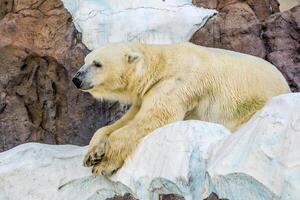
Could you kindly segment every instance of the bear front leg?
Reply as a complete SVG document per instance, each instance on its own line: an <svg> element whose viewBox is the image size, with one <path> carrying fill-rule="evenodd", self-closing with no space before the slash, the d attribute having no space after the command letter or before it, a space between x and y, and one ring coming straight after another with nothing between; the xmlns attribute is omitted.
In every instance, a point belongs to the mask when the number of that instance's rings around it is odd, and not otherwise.
<svg viewBox="0 0 300 200"><path fill-rule="evenodd" d="M166 99L159 98L153 102L153 99L145 104L143 104L141 109L130 123L123 127L113 132L108 138L104 156L100 163L94 165L92 171L94 175L106 175L110 176L115 172L123 165L125 160L136 148L141 139L156 129L174 121L183 120L186 112L185 107L182 103L173 99L166 98Z"/></svg>
<svg viewBox="0 0 300 200"><path fill-rule="evenodd" d="M111 125L103 127L96 131L91 140L89 145L88 150L84 158L83 163L84 166L89 167L94 165L100 162L105 152L105 149L109 135L114 131L122 127L128 123L135 115L138 112L139 108L138 106L132 105L129 110L125 113L123 117Z"/></svg>

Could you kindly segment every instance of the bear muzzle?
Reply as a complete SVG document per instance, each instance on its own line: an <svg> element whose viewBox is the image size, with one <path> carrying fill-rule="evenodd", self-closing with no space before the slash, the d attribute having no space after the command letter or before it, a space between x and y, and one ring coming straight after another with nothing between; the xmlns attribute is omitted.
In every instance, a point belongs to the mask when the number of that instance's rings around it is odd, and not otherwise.
<svg viewBox="0 0 300 200"><path fill-rule="evenodd" d="M79 77L75 75L72 80L72 81L77 88L81 88L82 81Z"/></svg>
<svg viewBox="0 0 300 200"><path fill-rule="evenodd" d="M93 88L93 85L89 82L85 80L86 78L85 79L86 75L86 72L84 72L78 71L74 76L72 80L72 81L77 88L83 90L88 90Z"/></svg>

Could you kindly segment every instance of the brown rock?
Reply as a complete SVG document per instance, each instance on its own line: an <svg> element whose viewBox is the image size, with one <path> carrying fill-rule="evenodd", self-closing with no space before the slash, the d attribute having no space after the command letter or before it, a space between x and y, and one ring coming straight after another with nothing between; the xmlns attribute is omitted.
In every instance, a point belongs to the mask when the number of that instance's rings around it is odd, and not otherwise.
<svg viewBox="0 0 300 200"><path fill-rule="evenodd" d="M0 20L8 13L12 11L13 7L13 0L1 0L0 3Z"/></svg>
<svg viewBox="0 0 300 200"><path fill-rule="evenodd" d="M64 8L60 0L48 0L44 1L38 0L25 0L21 1L17 1L13 8L14 12L6 14L4 18L0 22L0 48L9 45L25 48L37 53L42 56L46 55L55 58L60 63L65 65L69 69L76 67L75 62L76 63L83 61L84 57L88 51L85 46L81 42L81 36L77 32L72 22L72 19L70 15Z"/></svg>
<svg viewBox="0 0 300 200"><path fill-rule="evenodd" d="M111 104L105 102L101 104L97 102L89 95L78 91L73 85L70 80L72 74L62 65L57 62L54 58L47 56L41 56L28 50L23 49L16 47L8 46L0 49L0 88L0 133L1 137L0 150L3 151L19 144L33 141L54 144L62 144L69 143L82 145L87 144L95 130L117 117L123 113L118 112L118 104ZM117 112L110 112L109 108Z"/></svg>
<svg viewBox="0 0 300 200"><path fill-rule="evenodd" d="M251 8L259 20L263 20L267 19L270 15L274 13L279 12L279 4L277 0L193 0L193 4L198 6L207 8L216 9L220 11L227 6L232 5L238 3L244 3L251 7Z"/></svg>
<svg viewBox="0 0 300 200"><path fill-rule="evenodd" d="M195 33L191 39L193 43L204 46L220 48L232 50L253 55L261 57L265 57L266 51L262 37L261 39L262 27L261 22L259 21L254 12L251 8L247 3L243 3L237 2L238 3L233 3L226 6L223 6L218 15L212 19L202 28Z"/></svg>
<svg viewBox="0 0 300 200"><path fill-rule="evenodd" d="M108 200L136 200L131 194L127 193L123 196L114 196L116 197L105 199Z"/></svg>
<svg viewBox="0 0 300 200"><path fill-rule="evenodd" d="M277 0L246 0L247 4L251 7L254 12L259 20L265 20L271 15L280 11L279 8L279 4Z"/></svg>
<svg viewBox="0 0 300 200"><path fill-rule="evenodd" d="M217 194L215 194L214 192L210 194L209 197L208 197L205 199L203 200L229 200L227 199L220 199Z"/></svg>
<svg viewBox="0 0 300 200"><path fill-rule="evenodd" d="M192 3L197 6L200 7L208 8L213 9L218 9L219 1L221 0L192 0Z"/></svg>
<svg viewBox="0 0 300 200"><path fill-rule="evenodd" d="M76 31L70 15L63 6L60 0L23 0L16 1L12 4L1 1L0 32L0 151L6 150L22 143L33 141L54 144L63 144L68 143L82 145L87 145L92 135L97 129L121 116L126 106L120 107L118 103L98 102L89 95L76 89L71 82L72 76L83 63L84 57L90 51L81 43L81 35Z"/></svg>
<svg viewBox="0 0 300 200"><path fill-rule="evenodd" d="M184 198L178 195L172 194L162 194L160 195L159 196L159 200L184 200Z"/></svg>
<svg viewBox="0 0 300 200"><path fill-rule="evenodd" d="M283 12L272 15L265 23L265 30L264 37L267 49L268 49L267 60L273 63L284 75L288 81L292 90L296 92L300 92L300 5L295 7L288 11Z"/></svg>

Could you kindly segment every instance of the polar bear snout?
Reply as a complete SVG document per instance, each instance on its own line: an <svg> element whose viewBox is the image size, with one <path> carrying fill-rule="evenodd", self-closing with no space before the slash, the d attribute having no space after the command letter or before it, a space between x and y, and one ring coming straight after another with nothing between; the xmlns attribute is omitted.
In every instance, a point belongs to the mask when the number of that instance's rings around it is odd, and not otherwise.
<svg viewBox="0 0 300 200"><path fill-rule="evenodd" d="M82 81L77 74L79 73L76 73L72 80L72 81L77 88L80 88L81 86Z"/></svg>
<svg viewBox="0 0 300 200"><path fill-rule="evenodd" d="M93 87L89 81L86 81L86 73L79 70L74 76L72 80L72 81L77 88L83 90L88 90L92 88Z"/></svg>

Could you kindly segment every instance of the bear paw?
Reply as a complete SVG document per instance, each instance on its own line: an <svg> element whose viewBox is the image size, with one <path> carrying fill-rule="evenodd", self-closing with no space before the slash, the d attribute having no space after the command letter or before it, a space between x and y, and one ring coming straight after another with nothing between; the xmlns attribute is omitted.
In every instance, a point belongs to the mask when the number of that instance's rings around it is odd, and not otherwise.
<svg viewBox="0 0 300 200"><path fill-rule="evenodd" d="M121 166L119 166L110 162L107 161L109 160L102 160L101 163L97 164L93 166L92 171L93 175L97 176L99 175L110 176L116 172Z"/></svg>
<svg viewBox="0 0 300 200"><path fill-rule="evenodd" d="M99 162L93 166L92 171L93 175L101 175L110 176L116 172L119 168L121 168L129 154L131 153L132 149L131 147L136 146L132 144L134 142L131 140L127 138L130 137L126 134L121 134L117 132L111 135L110 135L106 143L105 150L105 155L102 157L100 162Z"/></svg>
<svg viewBox="0 0 300 200"><path fill-rule="evenodd" d="M91 140L89 145L89 149L85 156L83 161L83 165L86 167L90 167L99 163L100 163L105 153L108 139L108 137L110 133L111 132L109 128L104 127L104 128L99 129L94 135Z"/></svg>
<svg viewBox="0 0 300 200"><path fill-rule="evenodd" d="M92 145L90 145L89 149L86 155L85 155L83 163L85 167L90 167L99 163L100 163L105 153L106 141L100 141L99 143Z"/></svg>

